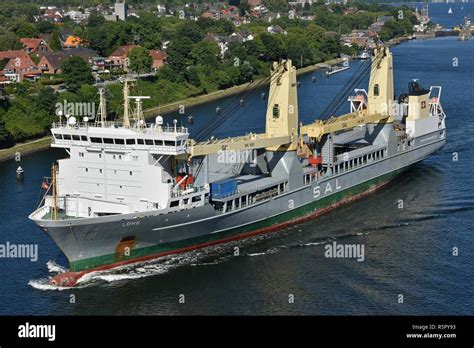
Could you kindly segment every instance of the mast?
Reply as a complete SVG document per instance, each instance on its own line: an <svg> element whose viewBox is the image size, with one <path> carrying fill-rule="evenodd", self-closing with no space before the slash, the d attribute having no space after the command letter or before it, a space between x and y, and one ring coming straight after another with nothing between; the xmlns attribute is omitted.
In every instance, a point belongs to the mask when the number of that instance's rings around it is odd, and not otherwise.
<svg viewBox="0 0 474 348"><path fill-rule="evenodd" d="M102 89L99 89L99 114L100 116L99 120L101 125L101 127L105 127L106 119L107 115L106 108L106 103L104 89L100 88Z"/></svg>
<svg viewBox="0 0 474 348"><path fill-rule="evenodd" d="M52 168L52 188L53 208L53 220L57 220L57 197L56 178L56 167L53 163Z"/></svg>
<svg viewBox="0 0 474 348"><path fill-rule="evenodd" d="M125 79L124 82L124 89L123 93L124 101L124 110L123 119L124 127L126 128L130 128L129 109L130 109L129 94L129 90L128 79Z"/></svg>

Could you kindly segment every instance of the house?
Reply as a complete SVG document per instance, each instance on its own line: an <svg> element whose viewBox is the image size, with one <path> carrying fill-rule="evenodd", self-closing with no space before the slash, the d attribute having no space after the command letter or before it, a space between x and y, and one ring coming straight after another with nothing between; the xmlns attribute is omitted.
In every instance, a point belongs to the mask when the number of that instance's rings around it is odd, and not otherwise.
<svg viewBox="0 0 474 348"><path fill-rule="evenodd" d="M43 54L52 51L46 42L46 41L40 38L20 38L20 42L23 44L25 52L29 54Z"/></svg>
<svg viewBox="0 0 474 348"><path fill-rule="evenodd" d="M62 45L64 50L72 49L73 48L77 48L83 45L84 44L84 40L81 38L77 36L69 35Z"/></svg>
<svg viewBox="0 0 474 348"><path fill-rule="evenodd" d="M88 19L91 13L86 11L84 12L73 10L72 10L64 14L69 17L70 17L71 20L78 24Z"/></svg>
<svg viewBox="0 0 474 348"><path fill-rule="evenodd" d="M6 61L6 64L3 65L3 75L8 78L12 81L16 82L20 82L24 80L34 80L40 76L41 76L41 71L26 52L22 50L17 50L13 51L0 51L0 61Z"/></svg>
<svg viewBox="0 0 474 348"><path fill-rule="evenodd" d="M271 34L282 34L287 35L287 33L284 29L277 25L272 25L267 28L267 32L269 32Z"/></svg>
<svg viewBox="0 0 474 348"><path fill-rule="evenodd" d="M54 7L55 8L49 8L45 10L45 12L37 19L40 20L47 21L53 23L57 23L62 22L63 17L60 11L58 10Z"/></svg>
<svg viewBox="0 0 474 348"><path fill-rule="evenodd" d="M100 60L96 59L97 54L93 50L81 47L79 47L64 51L52 52L44 54L41 58L38 67L42 72L44 74L62 74L62 65L64 61L74 56L78 56L82 58L87 62L92 65Z"/></svg>
<svg viewBox="0 0 474 348"><path fill-rule="evenodd" d="M153 62L152 67L155 71L159 69L165 64L166 60L166 55L163 51L159 51L153 49L149 51L151 58L152 56Z"/></svg>
<svg viewBox="0 0 474 348"><path fill-rule="evenodd" d="M108 60L112 66L125 70L127 69L126 64L127 66L126 59L128 54L131 50L135 48L140 47L139 45L127 45L117 48L108 58Z"/></svg>

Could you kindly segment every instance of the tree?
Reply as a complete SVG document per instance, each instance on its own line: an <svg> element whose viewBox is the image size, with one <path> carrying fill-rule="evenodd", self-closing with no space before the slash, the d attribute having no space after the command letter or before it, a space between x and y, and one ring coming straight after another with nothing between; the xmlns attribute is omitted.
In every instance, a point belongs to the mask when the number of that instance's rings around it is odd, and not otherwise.
<svg viewBox="0 0 474 348"><path fill-rule="evenodd" d="M251 8L247 1L241 1L238 7L239 8L239 12L241 16L243 16L247 13L249 13L251 12Z"/></svg>
<svg viewBox="0 0 474 348"><path fill-rule="evenodd" d="M280 35L274 35L267 33L263 33L260 38L264 47L264 52L265 56L268 61L278 61L279 59L286 58L286 54L281 38L280 40Z"/></svg>
<svg viewBox="0 0 474 348"><path fill-rule="evenodd" d="M152 63L153 65L153 60L149 52L146 48L140 47L136 47L131 50L128 54L129 63L128 67L139 75L143 73L151 71Z"/></svg>
<svg viewBox="0 0 474 348"><path fill-rule="evenodd" d="M213 67L217 66L219 62L218 57L220 50L216 43L209 41L205 40L201 41L194 45L193 49L191 51L190 56L193 60L196 65L201 65Z"/></svg>
<svg viewBox="0 0 474 348"><path fill-rule="evenodd" d="M171 69L175 73L174 77L171 81L178 81L184 77L184 73L188 65L189 55L193 45L193 43L190 38L184 37L180 37L171 42L169 46L167 51L168 57L168 64Z"/></svg>
<svg viewBox="0 0 474 348"><path fill-rule="evenodd" d="M0 35L0 51L14 50L21 49L23 46L19 41L15 35L14 33L8 32L4 32L6 33Z"/></svg>
<svg viewBox="0 0 474 348"><path fill-rule="evenodd" d="M49 45L49 46L52 50L57 51L61 50L62 48L59 32L56 30L52 32L51 39Z"/></svg>
<svg viewBox="0 0 474 348"><path fill-rule="evenodd" d="M62 65L62 69L65 83L67 90L73 92L77 92L83 84L92 84L94 80L90 67L82 58L77 56L74 56L64 61Z"/></svg>

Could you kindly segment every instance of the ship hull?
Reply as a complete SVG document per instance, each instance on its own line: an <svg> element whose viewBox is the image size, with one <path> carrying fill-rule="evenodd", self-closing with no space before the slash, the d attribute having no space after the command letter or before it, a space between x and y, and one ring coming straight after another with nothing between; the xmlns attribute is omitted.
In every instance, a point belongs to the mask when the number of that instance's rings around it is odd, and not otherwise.
<svg viewBox="0 0 474 348"><path fill-rule="evenodd" d="M37 223L55 242L61 249L69 260L71 271L80 272L106 269L126 264L192 250L274 231L305 220L312 219L343 204L365 196L382 187L410 167L443 147L446 141L436 132L416 139L412 149L337 175L316 181L295 190L226 214L219 214L209 205L170 214L160 214L151 212L94 218L59 221L53 221ZM129 253L124 253L124 248L129 248Z"/></svg>

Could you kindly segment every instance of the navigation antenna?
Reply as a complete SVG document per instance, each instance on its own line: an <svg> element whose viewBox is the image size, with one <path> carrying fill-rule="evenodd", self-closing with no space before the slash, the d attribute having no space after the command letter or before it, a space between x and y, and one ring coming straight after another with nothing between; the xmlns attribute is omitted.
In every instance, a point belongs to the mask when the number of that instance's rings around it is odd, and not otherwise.
<svg viewBox="0 0 474 348"><path fill-rule="evenodd" d="M107 118L106 105L105 92L103 88L99 89L99 118L101 126L101 127L105 127L106 119Z"/></svg>
<svg viewBox="0 0 474 348"><path fill-rule="evenodd" d="M145 119L143 114L142 101L144 99L150 99L150 97L148 96L129 96L128 99L135 99L136 105L136 109L134 113L133 112L134 120L138 128L142 128L145 124Z"/></svg>

